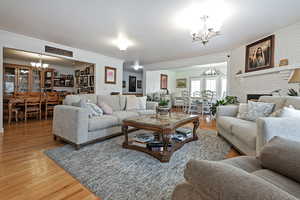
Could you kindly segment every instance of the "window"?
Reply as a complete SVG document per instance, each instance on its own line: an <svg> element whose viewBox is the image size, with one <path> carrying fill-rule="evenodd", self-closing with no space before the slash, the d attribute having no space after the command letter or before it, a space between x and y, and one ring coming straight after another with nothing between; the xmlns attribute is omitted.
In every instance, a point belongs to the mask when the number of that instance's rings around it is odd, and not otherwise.
<svg viewBox="0 0 300 200"><path fill-rule="evenodd" d="M227 92L227 79L226 78L222 78L221 81L221 97L225 97Z"/></svg>
<svg viewBox="0 0 300 200"><path fill-rule="evenodd" d="M206 88L204 89L212 91L216 93L217 91L216 83L216 79L206 79L206 83L205 86Z"/></svg>
<svg viewBox="0 0 300 200"><path fill-rule="evenodd" d="M201 91L201 79L194 79L196 80L191 80L191 91L190 89L191 93L191 97L195 97L199 96L196 94Z"/></svg>

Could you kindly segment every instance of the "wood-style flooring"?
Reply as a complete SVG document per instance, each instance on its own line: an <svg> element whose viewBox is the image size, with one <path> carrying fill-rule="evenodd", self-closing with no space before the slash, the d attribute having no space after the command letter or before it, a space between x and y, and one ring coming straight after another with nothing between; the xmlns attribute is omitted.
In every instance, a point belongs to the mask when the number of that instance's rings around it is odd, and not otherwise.
<svg viewBox="0 0 300 200"><path fill-rule="evenodd" d="M40 121L35 121L21 122L10 125L6 125L4 136L0 136L0 200L19 200L56 199L73 200L77 199L82 200L93 200L100 199L82 185L74 178L61 168L45 155L42 153L46 149L55 148L63 145L63 143L53 140L52 131L52 120L44 120ZM216 126L214 121L208 123L202 119L201 128L215 130ZM230 157L238 156L238 153L233 150L227 156Z"/></svg>

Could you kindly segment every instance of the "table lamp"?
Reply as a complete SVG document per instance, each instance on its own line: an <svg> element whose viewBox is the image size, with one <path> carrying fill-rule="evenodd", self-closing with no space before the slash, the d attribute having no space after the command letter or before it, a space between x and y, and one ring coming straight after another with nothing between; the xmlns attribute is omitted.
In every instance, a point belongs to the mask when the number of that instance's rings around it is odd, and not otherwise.
<svg viewBox="0 0 300 200"><path fill-rule="evenodd" d="M292 73L288 81L288 83L299 83L300 85L300 69L295 69Z"/></svg>

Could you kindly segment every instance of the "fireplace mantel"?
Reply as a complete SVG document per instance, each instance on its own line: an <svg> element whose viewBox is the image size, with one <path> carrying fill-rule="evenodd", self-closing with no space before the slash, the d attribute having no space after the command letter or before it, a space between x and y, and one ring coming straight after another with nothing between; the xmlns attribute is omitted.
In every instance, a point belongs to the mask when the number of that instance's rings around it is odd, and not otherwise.
<svg viewBox="0 0 300 200"><path fill-rule="evenodd" d="M264 74L279 73L285 71L292 71L292 70L300 68L300 64L295 64L291 65L284 66L278 67L276 67L268 69L256 71L245 73L237 75L235 76L238 78L244 78L253 76L266 75Z"/></svg>

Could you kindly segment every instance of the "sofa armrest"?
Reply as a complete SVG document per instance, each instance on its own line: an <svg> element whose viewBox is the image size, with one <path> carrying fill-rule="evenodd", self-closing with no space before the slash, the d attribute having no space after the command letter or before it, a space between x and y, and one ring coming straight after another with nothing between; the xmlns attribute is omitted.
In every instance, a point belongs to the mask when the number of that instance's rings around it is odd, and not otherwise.
<svg viewBox="0 0 300 200"><path fill-rule="evenodd" d="M205 199L218 200L227 200L231 199L250 200L295 200L297 199L286 192L273 185L266 181L256 176L245 171L232 166L221 162L207 161L197 161L193 160L188 162L184 174L185 178L188 183L192 184L195 189L199 194L199 199L206 197Z"/></svg>
<svg viewBox="0 0 300 200"><path fill-rule="evenodd" d="M148 101L146 103L146 109L149 110L156 110L157 105L158 107L158 102Z"/></svg>
<svg viewBox="0 0 300 200"><path fill-rule="evenodd" d="M296 140L300 141L300 136L299 132L300 128L300 119L298 118L280 118L268 117L266 118L260 118L256 121L257 125L257 133L256 150L257 154L258 154L264 145L271 139L275 136L278 136L289 139Z"/></svg>
<svg viewBox="0 0 300 200"><path fill-rule="evenodd" d="M238 105L227 105L225 106L219 106L217 107L217 111L216 115L217 117L221 116L225 116L236 117L238 113L238 109L239 109Z"/></svg>
<svg viewBox="0 0 300 200"><path fill-rule="evenodd" d="M87 142L88 138L88 118L89 120L87 109L72 106L64 105L58 105L54 107L53 124L53 134L61 137L73 143L77 144L81 144Z"/></svg>

